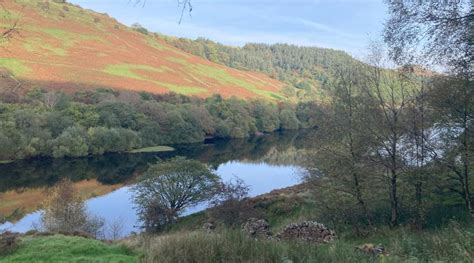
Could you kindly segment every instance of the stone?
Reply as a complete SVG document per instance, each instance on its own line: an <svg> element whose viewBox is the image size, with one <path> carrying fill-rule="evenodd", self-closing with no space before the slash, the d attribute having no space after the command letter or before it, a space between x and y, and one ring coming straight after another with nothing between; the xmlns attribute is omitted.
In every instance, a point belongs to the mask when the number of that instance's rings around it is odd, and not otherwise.
<svg viewBox="0 0 474 263"><path fill-rule="evenodd" d="M210 233L213 232L216 227L213 223L209 222L205 223L202 227L202 228L206 233Z"/></svg>
<svg viewBox="0 0 474 263"><path fill-rule="evenodd" d="M387 254L383 245L380 244L376 245L369 243L361 245L355 248L357 250L366 254L375 256L386 255L388 255Z"/></svg>
<svg viewBox="0 0 474 263"><path fill-rule="evenodd" d="M256 239L270 239L272 238L272 234L270 230L270 226L266 219L262 219L250 218L243 226L243 231L250 237Z"/></svg>
<svg viewBox="0 0 474 263"><path fill-rule="evenodd" d="M277 238L281 240L292 241L300 241L310 243L315 243L319 244L324 243L329 243L336 239L336 234L323 225L317 222L313 221L305 221L300 223L293 223L285 226L281 232L277 234Z"/></svg>

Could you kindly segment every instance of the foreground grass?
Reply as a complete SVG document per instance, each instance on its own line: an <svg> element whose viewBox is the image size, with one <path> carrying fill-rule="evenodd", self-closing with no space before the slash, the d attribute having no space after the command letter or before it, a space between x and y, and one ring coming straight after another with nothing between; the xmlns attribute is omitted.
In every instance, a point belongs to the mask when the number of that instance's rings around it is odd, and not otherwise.
<svg viewBox="0 0 474 263"><path fill-rule="evenodd" d="M474 227L453 225L440 230L415 232L407 228L402 228L395 230L383 229L368 237L347 239L342 238L330 244L316 245L297 242L287 242L267 240L253 240L248 238L239 230L222 229L210 234L198 230L181 232L158 236L136 237L122 241L128 246L141 251L145 255L144 262L286 262L423 262L474 262ZM388 255L378 257L360 252L355 248L365 243L382 244L386 249Z"/></svg>
<svg viewBox="0 0 474 263"><path fill-rule="evenodd" d="M80 237L71 237L59 235L44 237L24 237L18 249L10 255L4 257L0 257L0 262L88 262L139 262L138 255L126 247L117 245L107 245L100 241L91 239L87 239Z"/></svg>
<svg viewBox="0 0 474 263"><path fill-rule="evenodd" d="M360 254L355 254L353 246L343 242L339 242L329 245L319 246L296 243L290 243L266 240L253 240L248 238L239 231L235 230L226 230L218 233L207 234L201 231L185 232L153 237L138 237L133 240L127 240L128 245L136 248L142 250L145 256L144 261L149 262L267 262L366 262L376 259Z"/></svg>
<svg viewBox="0 0 474 263"><path fill-rule="evenodd" d="M150 147L138 149L130 151L130 153L146 153L161 152L174 151L175 149L171 147L165 146L156 146L154 147Z"/></svg>

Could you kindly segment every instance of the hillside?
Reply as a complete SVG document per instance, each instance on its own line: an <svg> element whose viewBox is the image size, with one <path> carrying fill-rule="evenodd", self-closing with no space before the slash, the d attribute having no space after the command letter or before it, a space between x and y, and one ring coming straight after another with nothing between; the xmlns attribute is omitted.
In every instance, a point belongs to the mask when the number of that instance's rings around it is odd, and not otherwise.
<svg viewBox="0 0 474 263"><path fill-rule="evenodd" d="M5 27L10 21L19 20L19 35L10 41L0 43L0 67L5 69L22 83L22 89L14 92L21 92L32 87L69 91L83 89L112 88L122 90L144 91L157 94L170 92L205 97L218 93L226 97L234 96L245 98L283 99L284 95L280 91L284 84L261 73L237 70L220 65L182 51L168 44L154 34L124 26L106 14L101 14L72 5L41 0L8 0L2 2L4 9L0 9L2 20L0 26ZM0 86L3 91L14 89L17 81L4 80Z"/></svg>
<svg viewBox="0 0 474 263"><path fill-rule="evenodd" d="M343 66L364 66L366 65L343 51L325 48L299 46L286 44L272 44L274 45L250 43L242 47L237 47L227 46L207 39L201 38L194 40L164 36L160 36L166 42L184 51L201 57L213 62L237 69L242 69L260 72L287 83L283 91L287 96L296 97L300 100L324 100L327 95L327 91L333 86L333 81L335 78L337 69Z"/></svg>

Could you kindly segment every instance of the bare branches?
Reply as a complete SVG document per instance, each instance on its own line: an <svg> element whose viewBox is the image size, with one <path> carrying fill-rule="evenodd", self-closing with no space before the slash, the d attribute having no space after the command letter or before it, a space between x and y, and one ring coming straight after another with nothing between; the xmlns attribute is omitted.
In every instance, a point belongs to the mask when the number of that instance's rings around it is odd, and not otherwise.
<svg viewBox="0 0 474 263"><path fill-rule="evenodd" d="M2 5L0 3L1 20L6 21L6 25L4 25L0 26L0 43L9 41L15 36L19 34L19 18L16 17Z"/></svg>
<svg viewBox="0 0 474 263"><path fill-rule="evenodd" d="M181 13L180 15L179 22L177 23L181 24L182 21L185 13L188 12L191 14L193 7L191 1L192 0L176 0L178 5L181 9ZM129 3L133 1L135 6L141 3L143 6L143 8L146 4L147 0L129 0Z"/></svg>
<svg viewBox="0 0 474 263"><path fill-rule="evenodd" d="M471 0L447 1L418 1L400 0L398 1L388 1L390 19L387 21L384 32L384 39L390 47L390 53L391 57L401 64L414 62L419 63L430 63L444 66L448 66L455 71L467 72L472 75L473 49L472 35L474 16L474 8Z"/></svg>

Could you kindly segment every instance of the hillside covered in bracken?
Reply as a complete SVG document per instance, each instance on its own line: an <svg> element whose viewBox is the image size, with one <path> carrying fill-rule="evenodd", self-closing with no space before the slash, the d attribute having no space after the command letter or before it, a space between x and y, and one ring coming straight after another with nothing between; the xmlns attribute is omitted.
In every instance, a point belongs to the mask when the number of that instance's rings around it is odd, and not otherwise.
<svg viewBox="0 0 474 263"><path fill-rule="evenodd" d="M232 69L184 52L160 40L158 36L139 27L130 28L120 23L106 14L101 14L67 3L56 3L59 1L9 0L1 3L3 7L1 11L2 25L6 27L11 23L17 23L18 35L9 41L1 43L0 54L0 67L6 80L2 82L1 88L3 92L11 91L25 93L20 88L27 90L33 87L66 91L81 89L111 88L121 90L128 90L158 94L173 92L186 95L194 95L200 97L207 97L213 94L219 94L226 97L254 98L258 97L273 100L285 99L280 90L284 84L260 73Z"/></svg>

